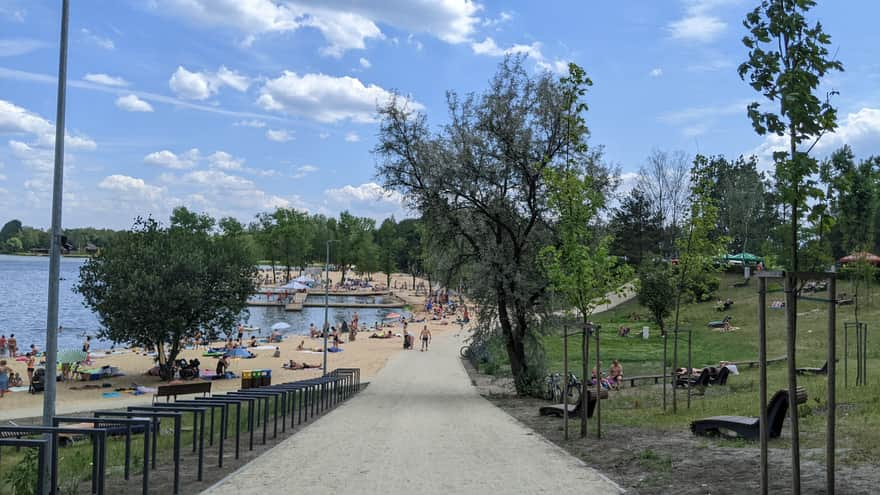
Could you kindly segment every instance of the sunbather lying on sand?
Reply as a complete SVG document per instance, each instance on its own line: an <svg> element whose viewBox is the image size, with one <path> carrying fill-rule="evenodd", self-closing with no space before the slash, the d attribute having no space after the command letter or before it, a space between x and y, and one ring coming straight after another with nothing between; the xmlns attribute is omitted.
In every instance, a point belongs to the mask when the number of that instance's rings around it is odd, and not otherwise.
<svg viewBox="0 0 880 495"><path fill-rule="evenodd" d="M295 370L317 368L321 365L315 365L303 362L298 363L293 360L290 360L289 363L285 363L283 366L284 369Z"/></svg>

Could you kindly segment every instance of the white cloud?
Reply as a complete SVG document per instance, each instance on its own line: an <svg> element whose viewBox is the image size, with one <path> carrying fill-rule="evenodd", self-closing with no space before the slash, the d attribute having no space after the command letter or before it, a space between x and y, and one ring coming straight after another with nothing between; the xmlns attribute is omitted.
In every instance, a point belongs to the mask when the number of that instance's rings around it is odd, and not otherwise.
<svg viewBox="0 0 880 495"><path fill-rule="evenodd" d="M261 94L257 101L263 109L304 116L322 122L329 123L344 120L349 120L360 123L369 123L375 120L377 106L385 104L392 98L392 94L381 87L372 84L366 85L356 78L347 76L335 77L322 74L306 74L302 76L286 70L282 76L267 81L261 90ZM423 108L420 104L411 101L410 106L415 109Z"/></svg>
<svg viewBox="0 0 880 495"><path fill-rule="evenodd" d="M423 49L423 45L421 41L415 39L414 35L410 34L407 38L407 44L414 46L416 50L416 51L420 51Z"/></svg>
<svg viewBox="0 0 880 495"><path fill-rule="evenodd" d="M670 23L668 27L671 37L677 39L686 41L703 42L711 42L724 32L727 26L725 22L721 21L718 17L712 16L701 15L697 16L686 17Z"/></svg>
<svg viewBox="0 0 880 495"><path fill-rule="evenodd" d="M245 120L243 121L239 121L234 124L234 126L247 127L258 128L262 128L266 127L266 123L262 121L258 120Z"/></svg>
<svg viewBox="0 0 880 495"><path fill-rule="evenodd" d="M317 29L329 44L321 50L324 54L337 57L349 49L363 49L367 40L385 37L378 25L383 23L408 32L426 33L449 43L462 43L469 40L480 20L477 14L483 7L471 0L379 0L365 1L337 0L153 0L151 6L159 13L181 17L193 24L208 27L230 27L243 34L243 46L251 45L259 35L294 31L305 28Z"/></svg>
<svg viewBox="0 0 880 495"><path fill-rule="evenodd" d="M0 99L0 134L23 134L32 136L35 140L34 145L42 147L54 147L55 135L55 126L42 117L8 101ZM97 146L95 141L83 136L74 136L67 134L65 138L65 146L72 149L94 150Z"/></svg>
<svg viewBox="0 0 880 495"><path fill-rule="evenodd" d="M652 69L649 73L650 77L659 77L663 75L663 71L660 67Z"/></svg>
<svg viewBox="0 0 880 495"><path fill-rule="evenodd" d="M51 148L35 148L23 142L14 140L10 140L8 144L11 154L15 158L32 170L39 173L49 173L53 170L54 164L54 150Z"/></svg>
<svg viewBox="0 0 880 495"><path fill-rule="evenodd" d="M294 173L291 178L298 179L302 178L307 175L318 171L319 169L318 167L311 165L304 165L295 169Z"/></svg>
<svg viewBox="0 0 880 495"><path fill-rule="evenodd" d="M358 134L354 132L349 132L345 134L344 140L347 142L356 142L360 141L360 138Z"/></svg>
<svg viewBox="0 0 880 495"><path fill-rule="evenodd" d="M123 193L118 199L126 199L133 195L139 199L154 200L159 199L165 192L164 188L147 184L143 179L123 175L115 174L105 177L98 185L99 189Z"/></svg>
<svg viewBox="0 0 880 495"><path fill-rule="evenodd" d="M82 78L87 81L107 86L118 87L127 87L129 84L124 78L112 76L102 73L88 73Z"/></svg>
<svg viewBox="0 0 880 495"><path fill-rule="evenodd" d="M0 39L0 57L7 57L23 55L29 53L46 46L46 43L39 40L29 39Z"/></svg>
<svg viewBox="0 0 880 495"><path fill-rule="evenodd" d="M740 4L743 0L682 0L684 11L683 17L668 24L667 29L672 38L691 42L708 43L713 41L726 31L728 25L717 15L717 11L725 7Z"/></svg>
<svg viewBox="0 0 880 495"><path fill-rule="evenodd" d="M329 138L331 134L327 132L322 132L320 133L319 133L318 137L323 140Z"/></svg>
<svg viewBox="0 0 880 495"><path fill-rule="evenodd" d="M216 73L206 72L192 72L179 65L169 80L169 86L178 97L193 100L204 100L216 95L223 86L227 86L240 92L245 92L250 85L250 79L222 65Z"/></svg>
<svg viewBox="0 0 880 495"><path fill-rule="evenodd" d="M145 156L144 161L147 164L158 166L171 169L187 169L195 167L197 163L201 158L199 150L194 148L179 155L169 150L163 150L151 153Z"/></svg>
<svg viewBox="0 0 880 495"><path fill-rule="evenodd" d="M362 68L367 69L371 68L371 64L369 60L363 57L362 56L359 60L359 64Z"/></svg>
<svg viewBox="0 0 880 495"><path fill-rule="evenodd" d="M711 72L728 69L734 66L734 62L731 60L720 55L718 55L707 61L694 63L687 65L687 70L691 72Z"/></svg>
<svg viewBox="0 0 880 495"><path fill-rule="evenodd" d="M288 199L268 193L258 188L254 182L248 179L219 170L195 170L178 177L166 177L165 180L183 187L194 187L207 204L214 205L209 210L216 216L239 213L242 209L247 210L248 216L252 216L257 210L264 210L282 207L298 206L302 203L297 196Z"/></svg>
<svg viewBox="0 0 880 495"><path fill-rule="evenodd" d="M746 110L749 100L740 100L727 104L712 105L686 108L665 113L660 115L657 120L662 123L681 127L682 134L686 137L694 137L705 133L722 118L739 115L745 118Z"/></svg>
<svg viewBox="0 0 880 495"><path fill-rule="evenodd" d="M484 18L481 23L483 27L495 28L499 28L499 26L508 22L512 21L513 17L513 13L508 11L502 11L497 18Z"/></svg>
<svg viewBox="0 0 880 495"><path fill-rule="evenodd" d="M117 107L123 110L131 112L153 112L153 107L147 102L138 98L135 94L131 94L117 98L115 103Z"/></svg>
<svg viewBox="0 0 880 495"><path fill-rule="evenodd" d="M267 139L277 142L285 142L289 141L293 139L291 133L286 130L281 129L277 130L272 129L268 129L265 134Z"/></svg>
<svg viewBox="0 0 880 495"><path fill-rule="evenodd" d="M819 155L830 152L844 145L851 145L859 155L860 148L864 148L864 154L874 153L880 143L880 108L864 107L855 112L849 113L839 120L839 128L833 133L828 133L821 138L814 149L814 155ZM751 154L757 155L764 166L769 168L773 164L772 156L774 151L788 151L788 136L779 136L774 134L765 136L764 140L759 146L752 150Z"/></svg>
<svg viewBox="0 0 880 495"><path fill-rule="evenodd" d="M115 50L115 45L114 41L108 38L100 36L91 32L89 29L83 28L82 27L81 32L86 40L104 49L109 50Z"/></svg>
<svg viewBox="0 0 880 495"><path fill-rule="evenodd" d="M211 167L224 170L241 170L244 162L243 159L233 157L231 154L223 151L217 151L207 157L208 161Z"/></svg>
<svg viewBox="0 0 880 495"><path fill-rule="evenodd" d="M394 215L398 218L408 216L404 206L404 199L402 193L387 190L375 182L361 184L357 186L348 185L338 188L329 188L324 191L324 209L329 212L336 212L348 209L356 211L363 215L379 219Z"/></svg>
<svg viewBox="0 0 880 495"><path fill-rule="evenodd" d="M534 42L530 45L520 44L515 44L505 48L499 47L493 38L487 37L481 42L475 42L471 43L471 48L474 54L496 57L508 55L525 55L534 62L539 69L552 71L558 74L565 74L568 70L568 61L559 59L549 60L545 57L542 51L542 44L539 42Z"/></svg>

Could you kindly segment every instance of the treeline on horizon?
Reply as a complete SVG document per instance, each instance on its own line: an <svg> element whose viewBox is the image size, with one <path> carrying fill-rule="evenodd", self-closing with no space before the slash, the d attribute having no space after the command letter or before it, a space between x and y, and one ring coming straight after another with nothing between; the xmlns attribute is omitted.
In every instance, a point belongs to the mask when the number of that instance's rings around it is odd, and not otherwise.
<svg viewBox="0 0 880 495"><path fill-rule="evenodd" d="M724 242L722 249L730 253L749 252L764 256L769 267L789 264L784 247L789 236L790 212L772 174L760 171L757 157L687 156L684 152L655 150L641 167L631 190L618 196L617 206L612 208L593 227L611 237L610 253L638 266L645 257L677 258L692 204L691 186L695 179L710 185L707 193L714 198L718 211L717 225L708 233L709 239ZM397 221L393 216L380 222L343 211L337 218L280 207L274 211L259 213L249 225L227 216L216 221L216 231L240 233L260 260L280 266L288 276L293 269L324 261L327 240L331 240L331 264L356 268L362 273L402 271L422 276L431 267L422 219L414 218ZM811 187L819 193L816 212L803 222L800 255L804 267L825 268L841 257L860 251L876 252L880 242L880 156L857 159L849 146L842 146L820 163L820 172ZM0 230L0 251L8 253L48 251L50 232L9 220ZM102 250L124 231L89 227L63 230L74 252L85 252L88 245ZM612 189L619 178L609 177Z"/></svg>

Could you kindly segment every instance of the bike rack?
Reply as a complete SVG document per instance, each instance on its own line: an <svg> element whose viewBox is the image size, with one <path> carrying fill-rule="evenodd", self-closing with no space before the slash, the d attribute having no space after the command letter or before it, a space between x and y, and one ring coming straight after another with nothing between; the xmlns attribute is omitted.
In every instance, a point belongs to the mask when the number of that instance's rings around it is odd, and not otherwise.
<svg viewBox="0 0 880 495"><path fill-rule="evenodd" d="M181 428L182 412L164 410L160 408L154 408L147 406L142 407L129 407L126 412L108 411L98 411L94 412L94 417L120 417L139 418L148 417L154 420L162 418L172 418L174 422L173 460L174 464L173 492L175 495L179 493L180 479L180 458ZM160 428L156 427L155 432L152 438L153 443L152 450L152 468L156 468L156 456L158 448L157 440L160 434Z"/></svg>
<svg viewBox="0 0 880 495"><path fill-rule="evenodd" d="M45 469L46 450L49 446L49 438L36 439L4 438L0 438L0 447L5 446L13 446L17 448L25 447L26 448L36 448L38 451L38 473L43 473ZM38 476L35 495L45 495L44 485ZM53 487L52 491L53 495L56 491Z"/></svg>
<svg viewBox="0 0 880 495"><path fill-rule="evenodd" d="M89 436L92 442L92 492L98 495L104 495L105 485L105 475L104 471L106 450L106 429L36 426L0 426L0 432L19 433L23 436L42 434L48 434L51 438L51 444L45 444L50 452L50 460L51 482L50 495L57 493L58 479L58 435L64 433Z"/></svg>
<svg viewBox="0 0 880 495"><path fill-rule="evenodd" d="M180 405L174 404L155 404L148 410L163 409L185 413L193 413L193 452L198 451L197 481L203 481L204 449L204 439L205 417L209 407ZM198 431L198 440L196 437ZM129 410L133 410L130 406Z"/></svg>
<svg viewBox="0 0 880 495"><path fill-rule="evenodd" d="M125 449L124 478L127 482L130 478L131 450L131 444L132 426L143 425L144 445L144 453L142 481L142 494L147 495L149 487L149 481L151 421L148 419L131 419L125 418L115 419L79 417L67 417L57 416L53 418L53 426L57 427L64 423L92 423L95 429L99 428L104 425L120 425L125 426L126 430L125 435Z"/></svg>
<svg viewBox="0 0 880 495"><path fill-rule="evenodd" d="M203 401L187 400L178 400L174 404L185 406L206 407L210 408L211 413L209 430L210 428L209 446L213 446L214 442L215 420L215 409L220 408L220 416L218 447L219 452L218 457L218 467L223 468L224 444L224 440L228 438L228 427L229 407L231 404L227 402L213 401L207 400ZM239 406L237 419L240 418L240 404Z"/></svg>
<svg viewBox="0 0 880 495"><path fill-rule="evenodd" d="M236 424L236 445L235 458L239 459L240 443L240 430L241 426L240 419L242 403L247 403L247 426L249 434L249 450L253 451L254 441L254 405L257 399L253 397L236 397L225 395L219 395L210 397L197 397L192 400L200 402L225 402L237 405Z"/></svg>

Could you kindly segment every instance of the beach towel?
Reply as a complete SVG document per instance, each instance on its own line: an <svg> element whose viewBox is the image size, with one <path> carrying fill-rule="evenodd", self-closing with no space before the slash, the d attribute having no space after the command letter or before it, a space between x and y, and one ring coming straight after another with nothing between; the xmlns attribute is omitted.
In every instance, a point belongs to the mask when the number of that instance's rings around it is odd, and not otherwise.
<svg viewBox="0 0 880 495"><path fill-rule="evenodd" d="M121 396L122 395L118 392L115 391L111 392L105 392L101 395L105 398L116 398Z"/></svg>

